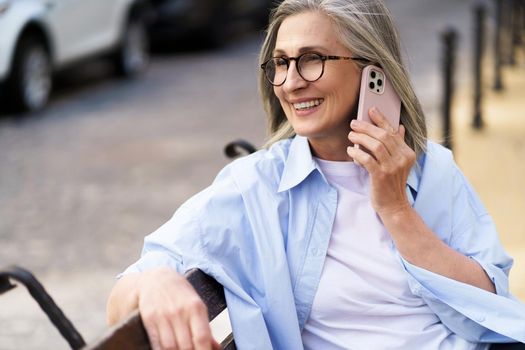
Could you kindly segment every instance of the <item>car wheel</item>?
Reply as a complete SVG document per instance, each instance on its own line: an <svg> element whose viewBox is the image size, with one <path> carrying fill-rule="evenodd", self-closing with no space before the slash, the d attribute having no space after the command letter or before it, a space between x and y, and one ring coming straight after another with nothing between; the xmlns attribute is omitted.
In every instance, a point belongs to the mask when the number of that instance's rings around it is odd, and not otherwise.
<svg viewBox="0 0 525 350"><path fill-rule="evenodd" d="M121 44L115 56L115 62L118 73L123 76L132 77L145 70L149 62L149 41L144 20L138 18L129 20L124 31Z"/></svg>
<svg viewBox="0 0 525 350"><path fill-rule="evenodd" d="M11 102L15 111L17 112L36 111L41 109L47 104L52 88L52 70L50 56L48 51L43 43L35 37L31 37L22 39L15 52L12 70L8 84L11 97Z"/></svg>

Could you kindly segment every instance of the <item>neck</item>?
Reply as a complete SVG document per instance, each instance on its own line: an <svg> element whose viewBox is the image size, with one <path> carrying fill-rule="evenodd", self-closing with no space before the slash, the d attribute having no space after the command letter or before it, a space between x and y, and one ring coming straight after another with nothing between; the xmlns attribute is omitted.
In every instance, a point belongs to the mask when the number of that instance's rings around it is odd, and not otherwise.
<svg viewBox="0 0 525 350"><path fill-rule="evenodd" d="M309 142L312 153L315 157L325 160L334 161L352 161L353 159L348 155L346 151L347 147L352 146L352 143L347 139L341 139L328 141L326 140L320 140L313 138L308 138Z"/></svg>

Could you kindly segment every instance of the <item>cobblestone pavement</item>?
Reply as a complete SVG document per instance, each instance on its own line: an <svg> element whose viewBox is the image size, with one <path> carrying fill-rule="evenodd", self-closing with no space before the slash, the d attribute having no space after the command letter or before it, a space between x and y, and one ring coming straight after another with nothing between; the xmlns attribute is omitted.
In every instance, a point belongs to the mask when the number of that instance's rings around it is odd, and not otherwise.
<svg viewBox="0 0 525 350"><path fill-rule="evenodd" d="M145 76L133 81L111 79L107 74L80 84L66 85L57 93L48 109L40 114L22 117L6 116L0 122L0 266L17 263L33 271L88 341L94 339L105 330L105 303L116 274L138 257L144 236L166 221L182 201L211 182L217 171L228 162L221 150L227 142L242 137L259 146L263 141L265 128L264 116L258 99L256 81L259 38L250 38L216 51L192 52L156 56ZM459 75L467 83L470 40L470 3L458 0L385 0L398 20L414 83L434 129L438 128L440 47L439 34L447 25L455 25L461 33ZM18 289L0 297L0 349L66 349L67 345L23 289Z"/></svg>

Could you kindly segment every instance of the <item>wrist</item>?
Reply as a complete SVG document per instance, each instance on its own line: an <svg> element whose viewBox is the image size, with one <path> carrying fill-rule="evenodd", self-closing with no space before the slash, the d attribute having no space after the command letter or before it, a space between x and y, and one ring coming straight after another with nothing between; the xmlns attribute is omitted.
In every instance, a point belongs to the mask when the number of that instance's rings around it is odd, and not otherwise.
<svg viewBox="0 0 525 350"><path fill-rule="evenodd" d="M386 222L397 223L401 222L402 223L407 221L413 213L414 210L408 201L406 201L401 203L377 210L377 214L386 226Z"/></svg>

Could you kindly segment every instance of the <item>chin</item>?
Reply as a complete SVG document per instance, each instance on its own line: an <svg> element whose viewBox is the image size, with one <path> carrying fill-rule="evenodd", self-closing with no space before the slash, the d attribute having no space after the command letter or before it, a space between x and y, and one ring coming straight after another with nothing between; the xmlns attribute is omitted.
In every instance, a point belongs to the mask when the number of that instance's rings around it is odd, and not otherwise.
<svg viewBox="0 0 525 350"><path fill-rule="evenodd" d="M317 130L314 128L303 125L292 125L293 128L295 133L300 136L309 137L310 137L314 136L319 133L319 130Z"/></svg>

